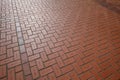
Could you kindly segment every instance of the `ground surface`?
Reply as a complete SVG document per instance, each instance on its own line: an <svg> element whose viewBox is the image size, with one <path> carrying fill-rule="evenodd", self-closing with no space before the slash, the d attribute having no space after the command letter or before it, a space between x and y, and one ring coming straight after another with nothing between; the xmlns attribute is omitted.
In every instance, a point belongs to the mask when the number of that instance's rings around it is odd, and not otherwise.
<svg viewBox="0 0 120 80"><path fill-rule="evenodd" d="M110 8L102 5L101 2L93 0L0 0L0 80L119 80L120 78L120 16L117 12Z"/></svg>

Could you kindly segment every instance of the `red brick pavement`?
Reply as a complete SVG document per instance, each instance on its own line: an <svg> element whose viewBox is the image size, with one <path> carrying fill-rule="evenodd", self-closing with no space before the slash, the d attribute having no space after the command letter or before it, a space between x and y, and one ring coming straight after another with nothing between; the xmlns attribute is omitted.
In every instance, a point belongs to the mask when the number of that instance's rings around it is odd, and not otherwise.
<svg viewBox="0 0 120 80"><path fill-rule="evenodd" d="M0 80L120 80L120 15L102 6L93 0L0 0Z"/></svg>

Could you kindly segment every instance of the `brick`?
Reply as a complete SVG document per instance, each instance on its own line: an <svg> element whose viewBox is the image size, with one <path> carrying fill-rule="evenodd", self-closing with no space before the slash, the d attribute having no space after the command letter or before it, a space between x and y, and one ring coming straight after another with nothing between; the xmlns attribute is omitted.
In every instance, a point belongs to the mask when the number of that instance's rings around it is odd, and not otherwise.
<svg viewBox="0 0 120 80"><path fill-rule="evenodd" d="M14 60L16 60L20 59L20 53L21 52L17 51L15 52L14 53Z"/></svg>
<svg viewBox="0 0 120 80"><path fill-rule="evenodd" d="M66 65L68 66L63 67L61 70L63 74L64 74L74 69L73 68L71 65Z"/></svg>
<svg viewBox="0 0 120 80"><path fill-rule="evenodd" d="M33 51L32 51L31 47L27 47L29 48L26 48L27 54L28 56L33 55Z"/></svg>
<svg viewBox="0 0 120 80"><path fill-rule="evenodd" d="M41 40L42 43L50 41L50 38L45 38Z"/></svg>
<svg viewBox="0 0 120 80"><path fill-rule="evenodd" d="M16 74L16 79L19 80L24 80L24 75L22 71L17 73Z"/></svg>
<svg viewBox="0 0 120 80"><path fill-rule="evenodd" d="M62 42L57 42L56 44L55 42L55 47L61 46L65 44Z"/></svg>
<svg viewBox="0 0 120 80"><path fill-rule="evenodd" d="M50 48L48 46L44 47L44 48L47 54L50 54L51 52Z"/></svg>
<svg viewBox="0 0 120 80"><path fill-rule="evenodd" d="M80 80L76 73L72 71L71 73L70 71L70 77L74 80Z"/></svg>
<svg viewBox="0 0 120 80"><path fill-rule="evenodd" d="M56 38L55 37L51 37L52 42L57 42Z"/></svg>
<svg viewBox="0 0 120 80"><path fill-rule="evenodd" d="M19 51L19 47L14 47L13 50L15 51Z"/></svg>
<svg viewBox="0 0 120 80"><path fill-rule="evenodd" d="M53 48L52 51L53 52L57 52L61 50L61 47L55 47L57 48Z"/></svg>
<svg viewBox="0 0 120 80"><path fill-rule="evenodd" d="M24 41L23 38L18 38L18 41L19 45L24 45Z"/></svg>
<svg viewBox="0 0 120 80"><path fill-rule="evenodd" d="M66 59L67 57L65 53L63 52L65 51L59 51L59 55L60 55L62 59Z"/></svg>
<svg viewBox="0 0 120 80"><path fill-rule="evenodd" d="M41 43L40 39L39 38L35 38L35 42L37 43Z"/></svg>
<svg viewBox="0 0 120 80"><path fill-rule="evenodd" d="M95 56L94 55L91 55L87 56L81 60L85 63L89 63L87 62L93 61L93 60Z"/></svg>
<svg viewBox="0 0 120 80"><path fill-rule="evenodd" d="M36 60L36 62L37 66L39 70L44 68L44 67L43 63L41 59L42 58Z"/></svg>
<svg viewBox="0 0 120 80"><path fill-rule="evenodd" d="M82 80L86 80L90 78L91 76L92 78L92 74L88 71L80 75L80 79Z"/></svg>
<svg viewBox="0 0 120 80"><path fill-rule="evenodd" d="M0 46L0 55L6 53L6 46L2 46L1 48Z"/></svg>
<svg viewBox="0 0 120 80"><path fill-rule="evenodd" d="M39 34L39 38L42 39L44 38L43 34Z"/></svg>
<svg viewBox="0 0 120 80"><path fill-rule="evenodd" d="M37 47L36 43L34 42L31 43L32 49L36 49Z"/></svg>
<svg viewBox="0 0 120 80"><path fill-rule="evenodd" d="M99 65L95 62L92 62L91 64L94 69L96 69L96 71L99 71L97 72L101 71L101 69Z"/></svg>
<svg viewBox="0 0 120 80"><path fill-rule="evenodd" d="M20 27L20 23L17 22L16 25L16 27Z"/></svg>
<svg viewBox="0 0 120 80"><path fill-rule="evenodd" d="M28 49L26 48L31 48L31 44L27 43L26 45L25 43L25 48Z"/></svg>
<svg viewBox="0 0 120 80"><path fill-rule="evenodd" d="M22 63L24 63L28 62L28 58L26 53L22 54L21 55L21 59Z"/></svg>
<svg viewBox="0 0 120 80"><path fill-rule="evenodd" d="M46 76L42 77L41 77L37 80L48 80L48 77Z"/></svg>
<svg viewBox="0 0 120 80"><path fill-rule="evenodd" d="M8 71L8 80L15 80L15 72L14 68L10 69Z"/></svg>
<svg viewBox="0 0 120 80"><path fill-rule="evenodd" d="M49 75L48 73L48 78L51 80L57 80L55 74L54 73L50 73Z"/></svg>
<svg viewBox="0 0 120 80"><path fill-rule="evenodd" d="M27 30L28 35L32 35L32 31L31 30Z"/></svg>
<svg viewBox="0 0 120 80"><path fill-rule="evenodd" d="M56 76L60 76L62 73L58 65L56 64L52 66L53 68L53 70L56 75Z"/></svg>
<svg viewBox="0 0 120 80"><path fill-rule="evenodd" d="M12 57L13 55L13 49L11 48L12 49L7 49L7 57Z"/></svg>
<svg viewBox="0 0 120 80"><path fill-rule="evenodd" d="M7 35L6 38L7 40L11 40L12 39L11 35Z"/></svg>
<svg viewBox="0 0 120 80"><path fill-rule="evenodd" d="M18 43L15 43L7 45L7 48L11 48L19 46L18 45Z"/></svg>
<svg viewBox="0 0 120 80"><path fill-rule="evenodd" d="M76 61L72 58L67 58L69 59L64 60L65 65L71 64L75 62Z"/></svg>
<svg viewBox="0 0 120 80"><path fill-rule="evenodd" d="M28 75L28 77L27 75L25 79L28 80L33 80L31 75Z"/></svg>
<svg viewBox="0 0 120 80"><path fill-rule="evenodd" d="M13 60L13 58L7 58L5 59L1 61L0 60L0 65L6 64L12 62Z"/></svg>
<svg viewBox="0 0 120 80"><path fill-rule="evenodd" d="M20 65L19 65L15 67L15 72L18 72L22 70L22 66Z"/></svg>
<svg viewBox="0 0 120 80"><path fill-rule="evenodd" d="M43 48L39 48L34 50L34 54L37 54L43 52L45 50Z"/></svg>
<svg viewBox="0 0 120 80"><path fill-rule="evenodd" d="M64 65L64 63L60 57L58 57L57 56L56 61L59 66L59 67L63 67Z"/></svg>
<svg viewBox="0 0 120 80"><path fill-rule="evenodd" d="M4 38L6 38L6 33L4 32L5 33L1 33L1 39Z"/></svg>
<svg viewBox="0 0 120 80"><path fill-rule="evenodd" d="M14 37L12 37L13 44L14 43L18 41L16 36Z"/></svg>
<svg viewBox="0 0 120 80"><path fill-rule="evenodd" d="M34 39L33 39L29 39L25 40L26 45L28 43L30 43L34 41Z"/></svg>
<svg viewBox="0 0 120 80"><path fill-rule="evenodd" d="M70 80L71 79L69 75L65 74L67 75L60 76L62 77L57 78L57 80Z"/></svg>
<svg viewBox="0 0 120 80"><path fill-rule="evenodd" d="M49 55L48 54L48 58L51 59L55 58L59 56L60 55L56 52L57 53L53 53Z"/></svg>
<svg viewBox="0 0 120 80"><path fill-rule="evenodd" d="M31 68L31 72L32 72L33 79L35 79L39 77L39 73L37 67L35 66Z"/></svg>
<svg viewBox="0 0 120 80"><path fill-rule="evenodd" d="M7 73L6 69L6 65L2 65L4 66L0 66L0 78L7 76L6 75L6 71Z"/></svg>
<svg viewBox="0 0 120 80"><path fill-rule="evenodd" d="M23 71L25 75L29 75L31 72L30 71L30 67L28 63L24 63L26 64L23 64Z"/></svg>
<svg viewBox="0 0 120 80"><path fill-rule="evenodd" d="M62 49L64 52L65 53L69 52L68 48L66 46L62 46Z"/></svg>
<svg viewBox="0 0 120 80"><path fill-rule="evenodd" d="M2 60L6 58L6 54L4 55L0 55L0 60Z"/></svg>
<svg viewBox="0 0 120 80"><path fill-rule="evenodd" d="M31 34L29 37L31 39L38 37L38 35L34 35L34 32L32 36Z"/></svg>
<svg viewBox="0 0 120 80"><path fill-rule="evenodd" d="M83 64L81 68L82 68L83 71L86 71L92 68L92 66L90 62L88 63Z"/></svg>
<svg viewBox="0 0 120 80"><path fill-rule="evenodd" d="M46 67L50 66L56 63L55 59L51 59L53 60L50 60L44 63Z"/></svg>
<svg viewBox="0 0 120 80"><path fill-rule="evenodd" d="M48 44L51 49L52 47L53 49L54 45L52 41L48 41Z"/></svg>
<svg viewBox="0 0 120 80"><path fill-rule="evenodd" d="M104 78L106 78L112 74L113 69L111 68L107 68L107 69L101 72L100 71L100 75Z"/></svg>
<svg viewBox="0 0 120 80"><path fill-rule="evenodd" d="M69 43L66 39L64 42L64 45L65 43L66 47L70 47L71 46L70 41Z"/></svg>
<svg viewBox="0 0 120 80"><path fill-rule="evenodd" d="M81 52L78 50L74 50L76 51L73 51L67 54L68 57L72 57L77 55L80 54L82 58L82 56L83 56Z"/></svg>
<svg viewBox="0 0 120 80"><path fill-rule="evenodd" d="M34 54L36 55L33 55L29 57L29 61L35 60L36 59L40 57L40 55L38 54Z"/></svg>
<svg viewBox="0 0 120 80"><path fill-rule="evenodd" d="M20 47L20 52L22 53L26 52L25 47L26 46L22 45Z"/></svg>
<svg viewBox="0 0 120 80"><path fill-rule="evenodd" d="M83 65L84 64L79 55L75 55L77 56L74 56L74 58L76 61L78 65Z"/></svg>
<svg viewBox="0 0 120 80"><path fill-rule="evenodd" d="M78 74L82 73L83 71L80 66L76 63L71 64L73 65L73 67L77 73Z"/></svg>
<svg viewBox="0 0 120 80"><path fill-rule="evenodd" d="M8 64L8 68L11 68L21 64L21 61L19 60L12 62Z"/></svg>
<svg viewBox="0 0 120 80"><path fill-rule="evenodd" d="M16 31L19 32L21 31L21 28L19 27L18 26Z"/></svg>
<svg viewBox="0 0 120 80"><path fill-rule="evenodd" d="M47 75L47 74L52 72L54 70L50 67L43 69L40 71L41 76Z"/></svg>
<svg viewBox="0 0 120 80"><path fill-rule="evenodd" d="M44 35L47 34L46 30L42 30L42 32Z"/></svg>
<svg viewBox="0 0 120 80"><path fill-rule="evenodd" d="M44 52L40 53L40 54L42 61L47 61L48 59L48 58L45 52Z"/></svg>
<svg viewBox="0 0 120 80"><path fill-rule="evenodd" d="M22 38L22 32L17 32L17 34L18 38Z"/></svg>
<svg viewBox="0 0 120 80"><path fill-rule="evenodd" d="M90 71L95 78L99 80L101 80L103 78L97 74L99 74L97 70L93 68L93 69L90 70Z"/></svg>

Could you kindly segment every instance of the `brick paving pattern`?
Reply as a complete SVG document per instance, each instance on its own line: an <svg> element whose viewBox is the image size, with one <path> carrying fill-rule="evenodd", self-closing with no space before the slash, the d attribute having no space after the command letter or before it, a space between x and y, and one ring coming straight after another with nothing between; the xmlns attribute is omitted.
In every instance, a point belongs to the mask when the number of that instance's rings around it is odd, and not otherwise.
<svg viewBox="0 0 120 80"><path fill-rule="evenodd" d="M94 0L0 0L0 80L120 80L120 15L117 13L102 6Z"/></svg>

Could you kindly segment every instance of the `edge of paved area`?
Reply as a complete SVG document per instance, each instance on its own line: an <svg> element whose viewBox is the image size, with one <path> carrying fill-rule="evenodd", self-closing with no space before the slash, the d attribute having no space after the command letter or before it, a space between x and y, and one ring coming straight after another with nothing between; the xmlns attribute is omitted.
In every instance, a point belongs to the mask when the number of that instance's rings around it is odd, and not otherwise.
<svg viewBox="0 0 120 80"><path fill-rule="evenodd" d="M116 13L120 14L120 5L109 3L105 0L95 0L96 2L105 7L112 11L116 12Z"/></svg>

